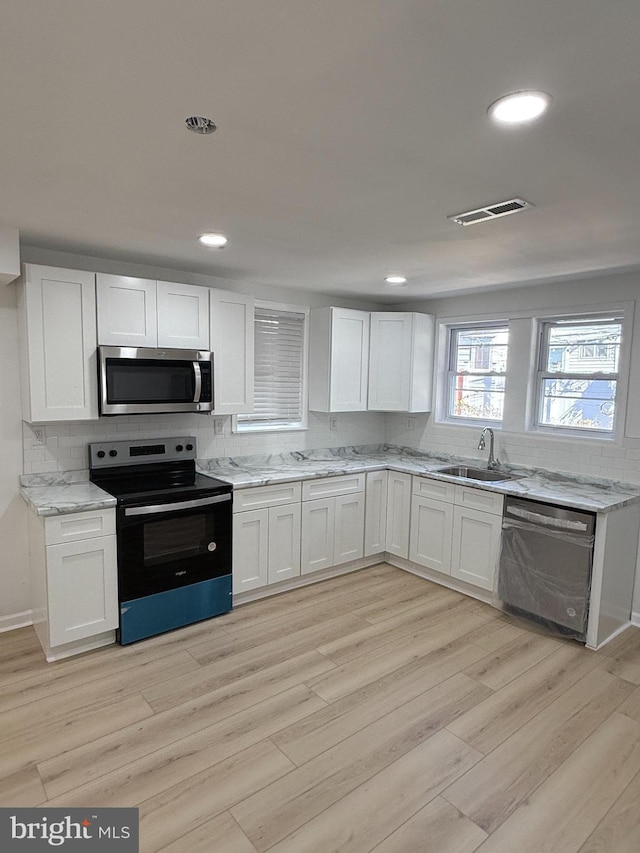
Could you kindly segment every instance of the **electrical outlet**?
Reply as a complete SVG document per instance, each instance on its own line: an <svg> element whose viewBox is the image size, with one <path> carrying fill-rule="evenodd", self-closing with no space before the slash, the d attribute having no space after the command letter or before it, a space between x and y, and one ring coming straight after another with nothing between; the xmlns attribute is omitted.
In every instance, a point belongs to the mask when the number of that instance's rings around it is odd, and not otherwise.
<svg viewBox="0 0 640 853"><path fill-rule="evenodd" d="M216 436L220 436L224 435L224 420L221 418L214 418L214 433Z"/></svg>
<svg viewBox="0 0 640 853"><path fill-rule="evenodd" d="M338 426L338 420L337 416L334 415L329 417L329 428L332 432L333 431L337 430Z"/></svg>
<svg viewBox="0 0 640 853"><path fill-rule="evenodd" d="M33 445L44 445L46 441L46 430L45 426L30 426L33 434L33 439L32 441Z"/></svg>

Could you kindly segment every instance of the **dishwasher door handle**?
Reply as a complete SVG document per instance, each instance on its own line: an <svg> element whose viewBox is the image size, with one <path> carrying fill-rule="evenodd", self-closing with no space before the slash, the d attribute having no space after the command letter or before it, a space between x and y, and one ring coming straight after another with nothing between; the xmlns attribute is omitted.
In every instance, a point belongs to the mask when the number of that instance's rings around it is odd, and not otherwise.
<svg viewBox="0 0 640 853"><path fill-rule="evenodd" d="M589 528L588 524L583 522L551 517L540 513L533 512L517 506L510 506L504 516L515 516L531 523L536 526L549 528L557 530L575 531L588 533Z"/></svg>

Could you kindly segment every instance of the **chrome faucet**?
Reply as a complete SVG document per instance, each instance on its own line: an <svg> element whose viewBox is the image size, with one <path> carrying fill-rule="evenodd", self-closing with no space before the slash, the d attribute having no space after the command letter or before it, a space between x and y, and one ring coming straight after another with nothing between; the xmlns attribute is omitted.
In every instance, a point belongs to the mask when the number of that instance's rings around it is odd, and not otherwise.
<svg viewBox="0 0 640 853"><path fill-rule="evenodd" d="M494 470L498 467L499 461L494 456L494 434L493 429L486 427L482 429L481 435L477 449L481 450L485 450L485 436L488 432L490 439L489 454L487 466L488 470Z"/></svg>

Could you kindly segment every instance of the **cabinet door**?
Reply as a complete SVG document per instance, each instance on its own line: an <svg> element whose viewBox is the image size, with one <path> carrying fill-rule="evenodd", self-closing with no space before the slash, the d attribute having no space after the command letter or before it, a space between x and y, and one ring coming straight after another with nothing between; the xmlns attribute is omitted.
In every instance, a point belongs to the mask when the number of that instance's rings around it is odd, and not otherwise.
<svg viewBox="0 0 640 853"><path fill-rule="evenodd" d="M372 312L371 317L369 375L369 397L368 408L372 410L395 411L408 411L411 373L412 319L411 313L389 312Z"/></svg>
<svg viewBox="0 0 640 853"><path fill-rule="evenodd" d="M90 419L98 419L95 299L95 277L93 273L32 265L26 265L25 279L19 295L22 382L23 386L23 417L29 422Z"/></svg>
<svg viewBox="0 0 640 853"><path fill-rule="evenodd" d="M367 556L385 551L386 529L388 472L386 471L368 472L366 479L365 510L365 526L364 555Z"/></svg>
<svg viewBox="0 0 640 853"><path fill-rule="evenodd" d="M451 575L469 583L487 590L493 590L498 560L500 545L502 520L501 516L462 507L454 507Z"/></svg>
<svg viewBox="0 0 640 853"><path fill-rule="evenodd" d="M150 347L157 346L156 282L151 280L98 273L96 279L98 332L98 341L99 345Z"/></svg>
<svg viewBox="0 0 640 853"><path fill-rule="evenodd" d="M233 590L235 594L266 585L268 581L268 541L269 509L263 509L237 513L233 517Z"/></svg>
<svg viewBox="0 0 640 853"><path fill-rule="evenodd" d="M311 501L302 504L301 573L306 574L332 566L334 561L334 539L335 497L323 500Z"/></svg>
<svg viewBox="0 0 640 853"><path fill-rule="evenodd" d="M427 412L431 410L431 393L433 366L434 332L435 321L432 315L417 313L385 312L372 312L371 320L369 386L369 410L417 412Z"/></svg>
<svg viewBox="0 0 640 853"><path fill-rule="evenodd" d="M357 494L343 496L335 498L335 519L334 564L337 565L363 557L364 539L365 494L362 492Z"/></svg>
<svg viewBox="0 0 640 853"><path fill-rule="evenodd" d="M368 368L369 348L369 312L338 308L332 308L331 341L330 411L362 411L367 409Z"/></svg>
<svg viewBox="0 0 640 853"><path fill-rule="evenodd" d="M408 558L409 542L410 509L411 497L411 475L403 473L389 471L388 476L388 488L386 534L386 551L404 558Z"/></svg>
<svg viewBox="0 0 640 853"><path fill-rule="evenodd" d="M116 628L118 623L116 544L115 535L49 546L46 549L49 607L49 639L51 647L89 637Z"/></svg>
<svg viewBox="0 0 640 853"><path fill-rule="evenodd" d="M254 407L254 301L253 297L241 294L216 290L210 290L210 347L214 354L214 414L236 414L252 412Z"/></svg>
<svg viewBox="0 0 640 853"><path fill-rule="evenodd" d="M158 347L183 348L197 350L209 350L209 290L205 287L169 282L157 281L157 325Z"/></svg>
<svg viewBox="0 0 640 853"><path fill-rule="evenodd" d="M451 560L453 513L454 508L452 504L414 495L412 500L411 515L411 525L409 559L418 564L446 574L451 574Z"/></svg>
<svg viewBox="0 0 640 853"><path fill-rule="evenodd" d="M301 505L300 503L269 508L269 543L268 582L272 583L294 577L299 576L301 568L300 558L301 548Z"/></svg>

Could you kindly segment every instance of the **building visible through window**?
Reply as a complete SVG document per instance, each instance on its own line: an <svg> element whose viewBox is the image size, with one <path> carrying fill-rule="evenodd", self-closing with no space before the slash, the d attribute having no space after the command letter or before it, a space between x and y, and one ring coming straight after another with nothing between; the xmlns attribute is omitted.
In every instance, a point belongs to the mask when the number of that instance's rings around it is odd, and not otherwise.
<svg viewBox="0 0 640 853"><path fill-rule="evenodd" d="M450 343L447 412L449 418L500 422L503 416L508 344L508 327L504 325L489 325L485 326L451 328Z"/></svg>
<svg viewBox="0 0 640 853"><path fill-rule="evenodd" d="M544 322L541 326L537 395L537 425L563 429L586 430L612 433L614 428L616 395L618 383L618 368L622 328L621 318L593 319L582 317Z"/></svg>

